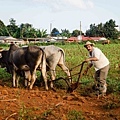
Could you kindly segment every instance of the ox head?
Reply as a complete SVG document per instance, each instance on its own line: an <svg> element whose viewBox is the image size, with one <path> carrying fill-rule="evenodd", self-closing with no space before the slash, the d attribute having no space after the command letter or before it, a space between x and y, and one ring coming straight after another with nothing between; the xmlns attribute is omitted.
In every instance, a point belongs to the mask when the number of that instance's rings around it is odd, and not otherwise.
<svg viewBox="0 0 120 120"><path fill-rule="evenodd" d="M0 64L1 68L6 68L6 70L8 73L12 73L11 72L8 59L8 50L4 50L0 52Z"/></svg>
<svg viewBox="0 0 120 120"><path fill-rule="evenodd" d="M0 49L0 64L1 66L4 61L3 59L4 59L5 54L5 50L1 48Z"/></svg>

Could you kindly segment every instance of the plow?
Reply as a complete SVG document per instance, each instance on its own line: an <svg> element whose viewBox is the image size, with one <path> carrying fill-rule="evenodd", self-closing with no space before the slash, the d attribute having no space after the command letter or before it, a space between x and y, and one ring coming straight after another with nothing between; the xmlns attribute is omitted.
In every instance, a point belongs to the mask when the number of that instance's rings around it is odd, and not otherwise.
<svg viewBox="0 0 120 120"><path fill-rule="evenodd" d="M71 78L71 82L70 82L68 77L60 77L55 79L54 81L56 81L61 80L61 79L65 81L68 86L67 91L67 93L71 93L72 92L76 89L77 89L77 88L79 85L80 83L81 85L80 80L84 74L85 75L86 75L88 71L91 66L88 65L85 69L83 72L83 70L84 64L87 62L83 61L82 63L70 69L70 72L71 76L70 76ZM79 72L72 74L72 71L76 68L79 67ZM73 82L73 76L77 76L78 75L76 82L73 83L72 80Z"/></svg>

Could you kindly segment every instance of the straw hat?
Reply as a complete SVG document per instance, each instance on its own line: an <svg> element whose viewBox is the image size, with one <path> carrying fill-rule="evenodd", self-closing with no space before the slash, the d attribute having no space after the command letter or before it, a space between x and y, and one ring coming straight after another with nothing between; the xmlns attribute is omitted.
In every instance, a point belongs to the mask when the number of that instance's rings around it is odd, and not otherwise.
<svg viewBox="0 0 120 120"><path fill-rule="evenodd" d="M89 42L91 41L87 41L85 45L83 46L86 47L88 45L94 46L96 44Z"/></svg>

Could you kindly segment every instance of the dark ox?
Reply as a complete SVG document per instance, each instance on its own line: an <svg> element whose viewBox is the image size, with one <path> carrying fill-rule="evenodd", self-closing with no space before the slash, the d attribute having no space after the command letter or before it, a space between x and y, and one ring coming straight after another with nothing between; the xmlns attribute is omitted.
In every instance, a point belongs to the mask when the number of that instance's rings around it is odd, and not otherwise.
<svg viewBox="0 0 120 120"><path fill-rule="evenodd" d="M2 68L6 67L7 68L7 72L11 73L11 71L8 66L9 66L8 63L8 50L4 50L0 52L0 64Z"/></svg>
<svg viewBox="0 0 120 120"><path fill-rule="evenodd" d="M12 72L13 83L13 87L15 87L17 82L17 86L18 86L18 82L20 75L19 73L22 71L25 72L25 75L28 71L29 75L27 77L29 78L30 84L29 88L32 89L34 83L36 79L36 72L37 68L41 68L40 69L42 73L45 84L45 87L47 91L48 89L46 73L46 60L44 51L39 47L35 46L31 46L19 48L19 47L13 44L11 44L9 49L7 53L7 62L6 66L8 70L8 67L10 71L8 72ZM4 59L2 58L4 57L0 58L0 62Z"/></svg>
<svg viewBox="0 0 120 120"><path fill-rule="evenodd" d="M67 75L70 82L71 80L70 73L68 68L66 67L65 62L65 53L63 49L59 47L52 45L48 45L50 46L40 46L40 48L42 48L46 55L47 68L49 68L46 70L49 70L51 74L51 78L53 82L54 81L56 77L56 73L55 71L57 64ZM25 74L25 79L26 77L25 81L26 85L27 83L26 79L30 80L31 76L30 78L30 74L29 71L26 71ZM14 48L16 47L15 45L11 47L13 49L10 51L13 51L19 48L17 47L18 48ZM51 81L51 88L53 88L53 84Z"/></svg>
<svg viewBox="0 0 120 120"><path fill-rule="evenodd" d="M41 47L44 51L46 55L46 57L47 67L51 74L51 78L53 82L54 81L56 77L56 73L55 71L57 64L67 75L70 83L71 81L70 72L66 65L65 64L65 53L63 49L59 47L52 45L48 45L50 46L40 46L40 49ZM53 83L51 81L51 87L53 87Z"/></svg>

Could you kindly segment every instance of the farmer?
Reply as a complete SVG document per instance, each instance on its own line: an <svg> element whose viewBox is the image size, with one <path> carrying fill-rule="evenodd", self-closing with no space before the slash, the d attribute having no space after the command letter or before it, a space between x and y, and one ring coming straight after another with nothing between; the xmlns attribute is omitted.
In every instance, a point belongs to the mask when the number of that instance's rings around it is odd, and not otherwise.
<svg viewBox="0 0 120 120"><path fill-rule="evenodd" d="M85 45L83 46L88 50L89 54L89 58L86 59L85 62L89 62L89 66L91 67L94 66L95 70L95 76L94 74L96 85L95 83L95 88L98 95L102 94L104 96L106 94L107 88L106 79L108 74L109 68L109 61L102 51L98 48L96 47L94 47L94 43L92 43L88 41L87 41Z"/></svg>

